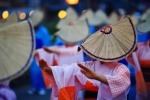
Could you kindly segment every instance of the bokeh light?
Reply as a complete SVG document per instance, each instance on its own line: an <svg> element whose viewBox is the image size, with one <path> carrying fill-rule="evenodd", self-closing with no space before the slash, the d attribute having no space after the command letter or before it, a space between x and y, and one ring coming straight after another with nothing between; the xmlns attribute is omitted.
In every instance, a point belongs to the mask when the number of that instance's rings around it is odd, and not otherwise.
<svg viewBox="0 0 150 100"><path fill-rule="evenodd" d="M22 20L26 18L26 13L22 12L24 13L20 13L20 16L19 16L21 20Z"/></svg>
<svg viewBox="0 0 150 100"><path fill-rule="evenodd" d="M66 3L70 5L74 5L78 4L79 0L66 0Z"/></svg>
<svg viewBox="0 0 150 100"><path fill-rule="evenodd" d="M60 12L59 10L58 17L61 19L65 18L67 14L65 10L61 10Z"/></svg>
<svg viewBox="0 0 150 100"><path fill-rule="evenodd" d="M2 14L2 18L4 19L8 18L9 14L9 12L8 11L4 11Z"/></svg>

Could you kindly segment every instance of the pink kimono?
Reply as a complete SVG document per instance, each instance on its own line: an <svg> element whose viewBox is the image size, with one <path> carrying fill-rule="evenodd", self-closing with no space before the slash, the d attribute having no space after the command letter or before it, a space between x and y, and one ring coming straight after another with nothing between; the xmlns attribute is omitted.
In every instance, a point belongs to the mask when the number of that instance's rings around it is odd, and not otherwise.
<svg viewBox="0 0 150 100"><path fill-rule="evenodd" d="M107 80L109 85L106 85L96 80L90 79L89 79L80 72L80 67L75 63L71 65L67 65L59 66L56 67L50 66L52 68L53 76L50 76L49 74L50 81L51 79L53 83L52 83L55 88L55 94L53 91L55 98L55 100L81 100L81 98L79 98L80 93L82 89L87 88L93 86L99 87L97 100L126 100L127 98L128 91L130 86L130 73L126 66L117 62L107 63L102 64L98 61L93 61L95 62L90 61L92 62L83 62L82 64L92 69L97 73L101 74L105 76Z"/></svg>
<svg viewBox="0 0 150 100"><path fill-rule="evenodd" d="M66 64L70 64L79 62L83 62L84 58L83 57L83 52L81 51L79 52L77 51L78 45L76 45L72 47L60 46L53 46L49 48L54 49L56 49L60 51L60 54L50 53L45 52L43 49L41 49L37 50L39 54L39 58L36 55L37 64L39 60L40 59L44 59L48 64L50 66L61 65ZM42 73L44 77L45 84L47 88L50 88L52 84L51 85L52 81L53 80L49 80L45 72L43 70ZM56 89L54 85L52 88L53 91L52 92L51 99L54 99L55 97L53 95L57 88Z"/></svg>
<svg viewBox="0 0 150 100"><path fill-rule="evenodd" d="M150 40L146 41L148 42L139 43L138 46L138 50L132 55L134 56L129 56L127 59L128 62L135 68L136 74L136 90L137 92L136 96L136 100L149 100L150 96L150 70L149 72L150 68L150 48L149 44ZM149 67L146 67L147 66Z"/></svg>
<svg viewBox="0 0 150 100"><path fill-rule="evenodd" d="M57 65L70 64L78 62L82 62L84 60L83 56L83 52L81 51L79 52L77 51L78 45L76 45L72 47L60 46L53 46L49 48L52 49L56 49L60 51L60 54L50 53L45 52L43 49L41 49L37 50L39 54L39 58L36 57L37 63L39 60L40 59L44 59L48 64L49 65L53 65L54 61L55 60L56 60L55 63L57 62Z"/></svg>

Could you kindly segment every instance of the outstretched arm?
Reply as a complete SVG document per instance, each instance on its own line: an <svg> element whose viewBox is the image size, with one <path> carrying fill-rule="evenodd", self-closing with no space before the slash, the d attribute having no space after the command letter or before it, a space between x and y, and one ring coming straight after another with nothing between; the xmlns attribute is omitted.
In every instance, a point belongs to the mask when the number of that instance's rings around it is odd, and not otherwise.
<svg viewBox="0 0 150 100"><path fill-rule="evenodd" d="M40 60L39 61L39 65L42 70L51 75L53 75L51 67L48 66L47 62L42 59Z"/></svg>
<svg viewBox="0 0 150 100"><path fill-rule="evenodd" d="M87 67L82 65L83 64L78 64L79 67L82 68L81 73L82 73L87 77L91 79L94 79L99 81L107 85L108 85L108 82L105 76L100 74L95 73L93 70Z"/></svg>
<svg viewBox="0 0 150 100"><path fill-rule="evenodd" d="M34 55L37 61L39 61L40 57L38 52L39 51L35 50Z"/></svg>
<svg viewBox="0 0 150 100"><path fill-rule="evenodd" d="M49 53L55 53L60 54L60 51L55 49L51 49L44 46L41 48L45 49L43 50Z"/></svg>

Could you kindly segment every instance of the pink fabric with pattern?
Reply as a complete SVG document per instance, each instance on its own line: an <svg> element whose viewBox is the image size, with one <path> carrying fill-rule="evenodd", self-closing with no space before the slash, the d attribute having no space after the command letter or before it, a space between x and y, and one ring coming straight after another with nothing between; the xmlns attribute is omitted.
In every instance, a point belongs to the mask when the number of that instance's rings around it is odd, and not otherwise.
<svg viewBox="0 0 150 100"><path fill-rule="evenodd" d="M102 64L98 61L92 62L93 61L89 62L81 63L86 66L91 68L92 69L97 73L102 74L106 77L107 80L109 85L106 85L96 80L90 79L89 79L83 75L80 71L80 69L76 63L75 63L71 65L67 65L59 66L55 67L51 66L56 84L58 89L58 91L62 88L68 86L77 86L77 93L81 90L82 88L83 90L85 83L86 85L86 81L89 81L93 83L93 86L95 86L99 87L98 95L97 100L125 100L127 99L127 95L130 85L130 73L126 66L122 64L116 63L118 62L110 63L106 63ZM78 94L76 96L75 100L77 100ZM80 89L78 88L80 85ZM54 95L57 96L57 94Z"/></svg>
<svg viewBox="0 0 150 100"><path fill-rule="evenodd" d="M138 49L135 53L138 61L137 63L138 63L142 60L150 60L150 48L149 44L150 40L149 40L146 42L138 43ZM136 100L149 100L150 96L150 85L148 85L145 83L146 84L147 92L148 93L144 93L140 91L137 91L136 98ZM132 65L134 67L136 72L140 72L141 70L141 68L138 68L138 65L137 67L132 56L131 56L127 58L128 63ZM142 82L140 83L139 84L139 85L144 83ZM138 80L138 77L137 78ZM144 79L143 80L144 82Z"/></svg>
<svg viewBox="0 0 150 100"><path fill-rule="evenodd" d="M82 62L84 60L83 56L83 52L81 51L79 52L77 51L78 45L76 45L72 47L60 46L53 46L48 48L52 49L56 49L60 51L60 54L50 53L45 52L43 49L39 49L37 50L39 54L39 58L37 57L36 56L36 60L38 64L39 59L44 59L48 64L50 67L53 63L53 60L56 59L58 63L58 65L69 64L78 62Z"/></svg>
<svg viewBox="0 0 150 100"><path fill-rule="evenodd" d="M69 64L80 62L83 62L84 58L83 57L83 52L81 51L79 52L77 51L78 45L76 45L72 47L60 46L53 46L48 48L52 49L56 49L60 51L60 54L50 53L45 52L43 49L39 49L37 50L39 55L39 58L36 56L36 60L38 64L39 59L43 59L47 62L50 67L53 63L54 59L57 61L58 65ZM56 95L57 95L58 91L58 89L55 82L54 78L51 76L49 76L50 82L51 80L52 89L51 100L56 100L58 99Z"/></svg>
<svg viewBox="0 0 150 100"><path fill-rule="evenodd" d="M140 60L150 60L150 46L149 45L150 40L148 40L147 42L143 42L143 43L138 43L138 50L135 52L138 59L140 61ZM135 69L137 69L133 59L132 57L129 57L127 59L128 62L130 63ZM137 71L137 70L136 70Z"/></svg>

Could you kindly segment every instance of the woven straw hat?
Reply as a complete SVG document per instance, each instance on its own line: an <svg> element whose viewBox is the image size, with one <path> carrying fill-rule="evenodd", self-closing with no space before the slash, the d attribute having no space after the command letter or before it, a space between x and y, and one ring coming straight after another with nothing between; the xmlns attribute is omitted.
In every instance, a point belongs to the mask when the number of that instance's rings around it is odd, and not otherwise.
<svg viewBox="0 0 150 100"><path fill-rule="evenodd" d="M44 17L44 12L42 10L38 9L34 10L34 11L29 19L30 19L31 22L33 26L38 26L36 25L40 24Z"/></svg>
<svg viewBox="0 0 150 100"><path fill-rule="evenodd" d="M150 31L150 11L149 14L148 12L144 22L139 23L137 26L137 30L142 33L146 33Z"/></svg>
<svg viewBox="0 0 150 100"><path fill-rule="evenodd" d="M133 24L130 18L128 17L125 18L115 24L108 26L105 27L99 30L95 33L90 36L79 46L78 50L82 49L88 56L94 59L105 62L114 62L122 59L126 57L133 52L136 46L136 35Z"/></svg>
<svg viewBox="0 0 150 100"><path fill-rule="evenodd" d="M110 25L116 23L118 20L118 16L116 12L112 12L110 16L108 18L105 23L108 25Z"/></svg>
<svg viewBox="0 0 150 100"><path fill-rule="evenodd" d="M73 24L69 26L70 25L63 27L65 28L61 29L57 32L54 34L57 36L65 42L68 43L76 43L81 41L86 38L89 34L88 24L87 24L86 20L80 20L82 21L78 21Z"/></svg>
<svg viewBox="0 0 150 100"><path fill-rule="evenodd" d="M150 22L145 21L147 22L142 23L137 26L137 30L142 33L146 33L150 31Z"/></svg>
<svg viewBox="0 0 150 100"><path fill-rule="evenodd" d="M69 24L72 23L77 20L78 16L76 12L73 8L69 7L66 11L67 14L65 18L59 20L58 24L56 26L57 29L60 29Z"/></svg>
<svg viewBox="0 0 150 100"><path fill-rule="evenodd" d="M24 21L17 23L6 26L2 28L0 28L0 50L1 48L0 53L0 83L10 80L22 74L28 67L31 61L33 56L33 52L35 48L35 40L33 32L32 27L29 21Z"/></svg>
<svg viewBox="0 0 150 100"><path fill-rule="evenodd" d="M106 21L107 17L105 13L101 10L100 9L98 10L94 13L93 17L86 18L88 19L88 23L91 25L97 26L102 24Z"/></svg>
<svg viewBox="0 0 150 100"><path fill-rule="evenodd" d="M146 20L147 16L150 12L150 8L146 10L143 14L140 19L142 21Z"/></svg>
<svg viewBox="0 0 150 100"><path fill-rule="evenodd" d="M89 19L90 18L94 16L94 12L90 9L85 10L83 13L82 13L78 19L79 20Z"/></svg>
<svg viewBox="0 0 150 100"><path fill-rule="evenodd" d="M130 17L134 25L135 26L136 26L138 22L138 18L134 15L132 14Z"/></svg>
<svg viewBox="0 0 150 100"><path fill-rule="evenodd" d="M144 12L141 17L140 20L143 21L146 19L147 14L148 13Z"/></svg>
<svg viewBox="0 0 150 100"><path fill-rule="evenodd" d="M14 12L10 14L7 19L4 20L0 22L0 28L5 26L13 24L18 22L18 16L17 12Z"/></svg>

